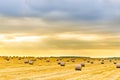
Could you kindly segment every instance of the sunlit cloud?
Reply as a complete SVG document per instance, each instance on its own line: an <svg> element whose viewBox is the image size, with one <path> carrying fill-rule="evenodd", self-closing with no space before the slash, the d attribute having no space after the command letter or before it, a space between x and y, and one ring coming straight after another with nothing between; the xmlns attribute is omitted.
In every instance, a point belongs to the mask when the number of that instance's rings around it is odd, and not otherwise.
<svg viewBox="0 0 120 80"><path fill-rule="evenodd" d="M32 36L26 36L22 37L16 37L13 39L5 40L1 40L4 42L35 42L39 41L44 37Z"/></svg>
<svg viewBox="0 0 120 80"><path fill-rule="evenodd" d="M86 41L94 41L103 39L103 37L98 35L92 34L60 34L56 36L61 39L74 39Z"/></svg>
<svg viewBox="0 0 120 80"><path fill-rule="evenodd" d="M13 34L14 35L10 34L12 35L6 34L8 35L4 34L6 35L3 34L3 36L1 33L0 38L0 42L8 43L15 42L39 42L43 40L43 39L47 37L48 36L30 36L20 35L19 33L19 36L16 34L17 35Z"/></svg>

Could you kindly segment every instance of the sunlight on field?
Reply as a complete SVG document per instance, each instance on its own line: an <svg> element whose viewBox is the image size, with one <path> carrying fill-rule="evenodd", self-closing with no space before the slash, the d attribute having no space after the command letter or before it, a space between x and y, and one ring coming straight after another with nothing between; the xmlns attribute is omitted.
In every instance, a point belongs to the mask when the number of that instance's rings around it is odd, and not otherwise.
<svg viewBox="0 0 120 80"><path fill-rule="evenodd" d="M120 60L118 59L109 59L87 58L57 58L37 57L0 57L0 80L120 80L120 69L115 67L119 62L120 64ZM81 70L77 69L75 69L76 65L81 65ZM82 67L82 62L85 66L86 67Z"/></svg>

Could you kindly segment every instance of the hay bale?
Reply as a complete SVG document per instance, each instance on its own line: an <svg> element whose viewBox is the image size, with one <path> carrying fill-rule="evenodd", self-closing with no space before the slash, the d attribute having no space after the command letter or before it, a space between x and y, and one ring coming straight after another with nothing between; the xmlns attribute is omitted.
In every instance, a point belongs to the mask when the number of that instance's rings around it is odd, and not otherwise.
<svg viewBox="0 0 120 80"><path fill-rule="evenodd" d="M90 62L92 64L95 62Z"/></svg>
<svg viewBox="0 0 120 80"><path fill-rule="evenodd" d="M50 62L50 60L46 60L46 62Z"/></svg>
<svg viewBox="0 0 120 80"><path fill-rule="evenodd" d="M8 58L5 60L9 61L11 59Z"/></svg>
<svg viewBox="0 0 120 80"><path fill-rule="evenodd" d="M65 66L65 62L61 62L60 64L61 66Z"/></svg>
<svg viewBox="0 0 120 80"><path fill-rule="evenodd" d="M101 61L104 62L104 60Z"/></svg>
<svg viewBox="0 0 120 80"><path fill-rule="evenodd" d="M29 63L29 60L25 60L24 63L27 64Z"/></svg>
<svg viewBox="0 0 120 80"><path fill-rule="evenodd" d="M32 59L32 61L36 61L36 59Z"/></svg>
<svg viewBox="0 0 120 80"><path fill-rule="evenodd" d="M75 58L71 58L71 60L75 60Z"/></svg>
<svg viewBox="0 0 120 80"><path fill-rule="evenodd" d="M30 60L29 59L29 64L32 65L34 64L34 61Z"/></svg>
<svg viewBox="0 0 120 80"><path fill-rule="evenodd" d="M81 63L79 64L83 67L85 67L85 63Z"/></svg>
<svg viewBox="0 0 120 80"><path fill-rule="evenodd" d="M10 59L9 58L5 58L5 60L9 61Z"/></svg>
<svg viewBox="0 0 120 80"><path fill-rule="evenodd" d="M69 60L66 61L69 62Z"/></svg>
<svg viewBox="0 0 120 80"><path fill-rule="evenodd" d="M21 60L21 58L18 58L18 60Z"/></svg>
<svg viewBox="0 0 120 80"><path fill-rule="evenodd" d="M75 68L76 69L74 70L81 71L82 67L81 65L76 65Z"/></svg>
<svg viewBox="0 0 120 80"><path fill-rule="evenodd" d="M60 65L61 63L61 61L56 62Z"/></svg>
<svg viewBox="0 0 120 80"><path fill-rule="evenodd" d="M75 60L72 60L72 62L75 62Z"/></svg>
<svg viewBox="0 0 120 80"><path fill-rule="evenodd" d="M120 64L118 64L117 63L116 68L120 68Z"/></svg>
<svg viewBox="0 0 120 80"><path fill-rule="evenodd" d="M61 61L63 59L60 58L58 59L55 60L57 61Z"/></svg>
<svg viewBox="0 0 120 80"><path fill-rule="evenodd" d="M112 62L112 60L109 60L109 62Z"/></svg>
<svg viewBox="0 0 120 80"><path fill-rule="evenodd" d="M114 64L117 64L117 62L114 62Z"/></svg>
<svg viewBox="0 0 120 80"><path fill-rule="evenodd" d="M88 64L90 61L87 61Z"/></svg>
<svg viewBox="0 0 120 80"><path fill-rule="evenodd" d="M59 60L62 60L62 58L59 58Z"/></svg>
<svg viewBox="0 0 120 80"><path fill-rule="evenodd" d="M86 59L83 60L86 61Z"/></svg>
<svg viewBox="0 0 120 80"><path fill-rule="evenodd" d="M59 61L59 59L55 60L58 61Z"/></svg>
<svg viewBox="0 0 120 80"><path fill-rule="evenodd" d="M101 64L104 64L104 61L102 61Z"/></svg>

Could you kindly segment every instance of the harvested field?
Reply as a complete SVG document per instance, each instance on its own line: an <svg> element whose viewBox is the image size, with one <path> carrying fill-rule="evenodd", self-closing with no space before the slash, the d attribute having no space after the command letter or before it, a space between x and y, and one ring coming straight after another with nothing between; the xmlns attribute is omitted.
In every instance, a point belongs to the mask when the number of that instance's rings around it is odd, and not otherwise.
<svg viewBox="0 0 120 80"><path fill-rule="evenodd" d="M63 67L59 65L57 59L59 58L34 58L29 57L21 58L16 57L10 58L6 58L9 59L10 60L5 60L7 59L3 57L0 57L0 80L120 80L120 69L115 67L119 64L112 64L114 63L106 59L105 61L104 59L104 64L101 64L101 61L98 59L89 59L90 62L94 62L94 64L89 63L85 61L85 59L80 58L76 58L74 63L70 61L72 59L70 58L63 58L58 60L65 63L65 66ZM85 67L80 66L83 68L80 70L79 71L79 66L76 67L76 65L80 65L81 63L83 64L84 62L85 66ZM114 61L117 63L120 63L120 61L118 60L111 60ZM27 61L30 61L30 65L29 63L26 64ZM48 60L49 59L50 62L46 61L46 59ZM78 69L78 70L75 70L75 68ZM34 65L33 63L34 60Z"/></svg>

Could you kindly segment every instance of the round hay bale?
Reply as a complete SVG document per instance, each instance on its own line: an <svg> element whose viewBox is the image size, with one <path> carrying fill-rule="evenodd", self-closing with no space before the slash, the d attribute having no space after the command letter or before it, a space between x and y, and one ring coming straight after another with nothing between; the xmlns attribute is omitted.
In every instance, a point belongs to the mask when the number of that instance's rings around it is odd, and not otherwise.
<svg viewBox="0 0 120 80"><path fill-rule="evenodd" d="M29 63L29 60L25 60L24 63L27 64Z"/></svg>
<svg viewBox="0 0 120 80"><path fill-rule="evenodd" d="M76 65L75 68L76 71L81 71L82 67L81 65Z"/></svg>
<svg viewBox="0 0 120 80"><path fill-rule="evenodd" d="M85 63L80 63L81 67L85 67Z"/></svg>
<svg viewBox="0 0 120 80"><path fill-rule="evenodd" d="M69 60L66 61L69 62Z"/></svg>
<svg viewBox="0 0 120 80"><path fill-rule="evenodd" d="M59 61L59 59L55 60L58 61Z"/></svg>
<svg viewBox="0 0 120 80"><path fill-rule="evenodd" d="M11 59L7 58L5 59L8 61Z"/></svg>
<svg viewBox="0 0 120 80"><path fill-rule="evenodd" d="M36 59L32 59L32 61L36 61Z"/></svg>
<svg viewBox="0 0 120 80"><path fill-rule="evenodd" d="M109 62L112 62L112 60L109 60Z"/></svg>
<svg viewBox="0 0 120 80"><path fill-rule="evenodd" d="M40 60L42 60L42 58L37 58Z"/></svg>
<svg viewBox="0 0 120 80"><path fill-rule="evenodd" d="M86 61L86 59L83 60Z"/></svg>
<svg viewBox="0 0 120 80"><path fill-rule="evenodd" d="M75 58L71 58L71 60L75 60Z"/></svg>
<svg viewBox="0 0 120 80"><path fill-rule="evenodd" d="M32 65L34 64L34 61L30 60L29 59L29 64Z"/></svg>
<svg viewBox="0 0 120 80"><path fill-rule="evenodd" d="M120 68L120 64L118 64L117 63L116 68Z"/></svg>
<svg viewBox="0 0 120 80"><path fill-rule="evenodd" d="M104 60L101 61L104 62Z"/></svg>
<svg viewBox="0 0 120 80"><path fill-rule="evenodd" d="M59 60L62 60L62 58L59 58Z"/></svg>
<svg viewBox="0 0 120 80"><path fill-rule="evenodd" d="M46 60L46 62L50 62L50 60Z"/></svg>
<svg viewBox="0 0 120 80"><path fill-rule="evenodd" d="M61 61L56 62L60 65L61 63Z"/></svg>
<svg viewBox="0 0 120 80"><path fill-rule="evenodd" d="M60 63L61 66L65 66L65 63L63 62Z"/></svg>
<svg viewBox="0 0 120 80"><path fill-rule="evenodd" d="M114 62L114 64L117 64L117 62Z"/></svg>
<svg viewBox="0 0 120 80"><path fill-rule="evenodd" d="M90 62L92 64L95 62Z"/></svg>
<svg viewBox="0 0 120 80"><path fill-rule="evenodd" d="M18 60L21 60L21 58L18 58Z"/></svg>
<svg viewBox="0 0 120 80"><path fill-rule="evenodd" d="M75 62L75 60L72 60L72 62Z"/></svg>
<svg viewBox="0 0 120 80"><path fill-rule="evenodd" d="M104 64L104 61L102 61L101 64Z"/></svg>
<svg viewBox="0 0 120 80"><path fill-rule="evenodd" d="M90 61L87 61L88 64Z"/></svg>
<svg viewBox="0 0 120 80"><path fill-rule="evenodd" d="M11 59L8 59L10 58L6 59L8 61Z"/></svg>

